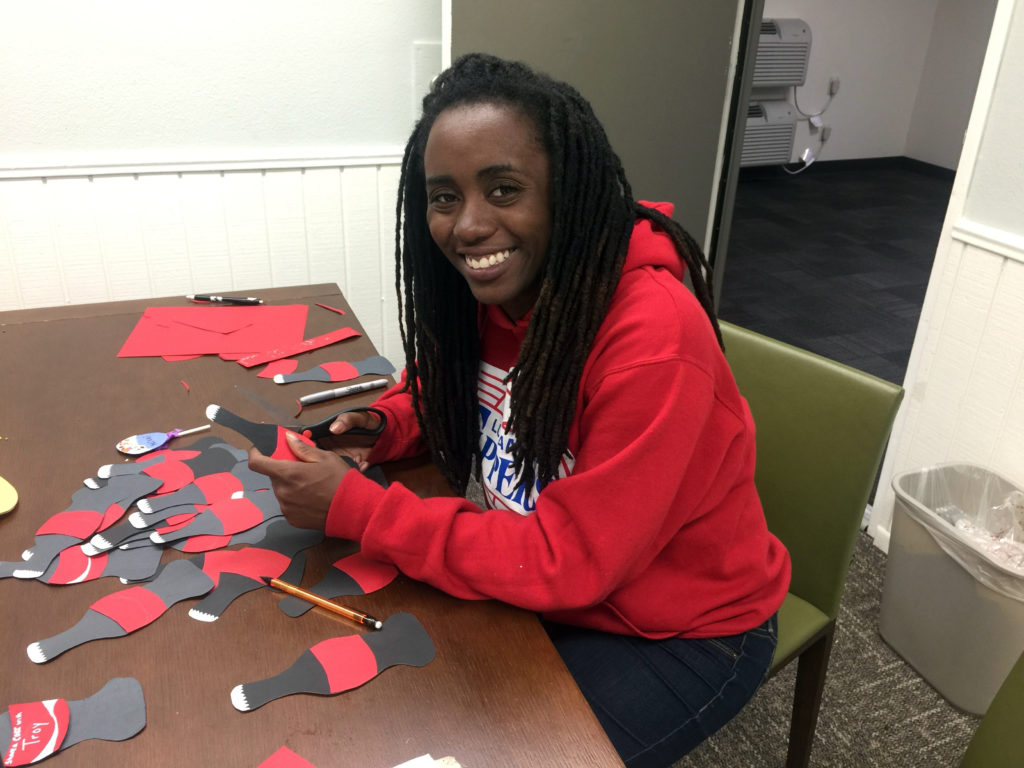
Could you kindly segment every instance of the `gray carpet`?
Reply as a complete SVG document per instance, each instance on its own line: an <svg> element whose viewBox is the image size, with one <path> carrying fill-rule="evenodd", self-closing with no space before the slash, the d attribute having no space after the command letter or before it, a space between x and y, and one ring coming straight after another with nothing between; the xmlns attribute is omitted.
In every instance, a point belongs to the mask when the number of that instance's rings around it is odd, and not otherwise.
<svg viewBox="0 0 1024 768"><path fill-rule="evenodd" d="M862 532L854 554L839 615L836 642L832 652L811 762L814 768L956 768L980 719L953 708L886 644L878 632L877 626L886 557ZM796 665L792 664L764 685L744 710L735 719L673 768L762 768L784 766Z"/></svg>

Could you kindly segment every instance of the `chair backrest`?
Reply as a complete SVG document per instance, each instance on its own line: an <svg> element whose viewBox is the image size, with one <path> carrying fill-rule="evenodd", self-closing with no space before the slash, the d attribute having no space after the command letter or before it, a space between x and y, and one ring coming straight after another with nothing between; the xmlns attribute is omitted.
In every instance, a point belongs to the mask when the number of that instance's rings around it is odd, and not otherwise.
<svg viewBox="0 0 1024 768"><path fill-rule="evenodd" d="M1024 654L1018 660L1000 687L977 729L960 764L960 768L1011 768L1022 764L1020 732L1024 707Z"/></svg>
<svg viewBox="0 0 1024 768"><path fill-rule="evenodd" d="M790 591L831 617L836 618L853 548L903 391L901 387L837 362L728 323L721 322L725 352L742 395L747 399L755 421L757 439L756 483L770 529L789 550L793 565Z"/></svg>

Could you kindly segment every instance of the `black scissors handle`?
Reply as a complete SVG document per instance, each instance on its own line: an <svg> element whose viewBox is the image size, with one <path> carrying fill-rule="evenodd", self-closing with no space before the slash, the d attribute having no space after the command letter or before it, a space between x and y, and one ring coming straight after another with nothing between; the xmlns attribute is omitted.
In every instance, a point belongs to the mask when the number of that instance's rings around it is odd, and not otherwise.
<svg viewBox="0 0 1024 768"><path fill-rule="evenodd" d="M371 429L356 427L345 432L346 435L362 435L377 436L383 431L386 425L386 416L384 412L374 407L353 407L338 412L318 422L308 425L299 425L287 427L293 431L304 434L314 440L329 436L333 434L328 430L330 426L340 414L350 412L372 412L378 417L379 423L375 428Z"/></svg>

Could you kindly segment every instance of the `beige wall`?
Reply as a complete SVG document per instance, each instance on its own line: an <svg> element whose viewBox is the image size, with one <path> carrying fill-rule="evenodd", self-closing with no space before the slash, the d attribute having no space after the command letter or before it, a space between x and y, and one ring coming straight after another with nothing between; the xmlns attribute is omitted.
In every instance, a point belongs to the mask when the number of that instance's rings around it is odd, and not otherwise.
<svg viewBox="0 0 1024 768"><path fill-rule="evenodd" d="M797 89L798 104L806 112L816 112L826 104L829 77L840 77L840 90L822 118L832 129L831 137L820 157L823 161L904 155L951 169L956 168L996 0L765 0L764 17L802 18L812 29L812 46L806 85ZM792 157L795 161L806 147L818 149L818 138L810 134L806 121L799 124Z"/></svg>

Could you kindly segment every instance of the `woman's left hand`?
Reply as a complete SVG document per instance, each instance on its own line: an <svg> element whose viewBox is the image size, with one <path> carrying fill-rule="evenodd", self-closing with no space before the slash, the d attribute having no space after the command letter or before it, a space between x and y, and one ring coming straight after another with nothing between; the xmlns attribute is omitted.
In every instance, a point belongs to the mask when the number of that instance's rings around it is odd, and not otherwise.
<svg viewBox="0 0 1024 768"><path fill-rule="evenodd" d="M323 530L331 503L339 484L350 467L343 459L333 452L319 449L304 442L295 434L286 431L288 446L297 457L296 461L269 458L255 448L250 448L248 467L254 471L268 476L285 518L296 527Z"/></svg>

